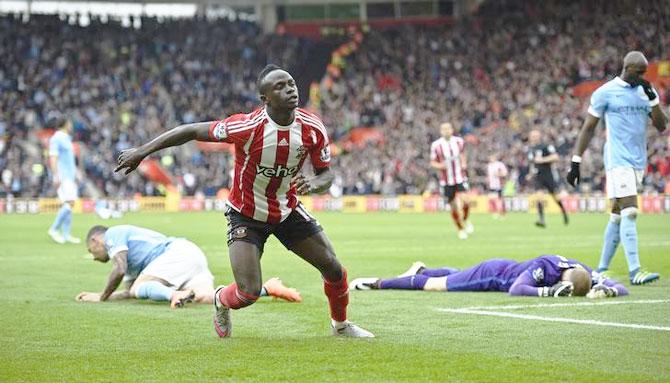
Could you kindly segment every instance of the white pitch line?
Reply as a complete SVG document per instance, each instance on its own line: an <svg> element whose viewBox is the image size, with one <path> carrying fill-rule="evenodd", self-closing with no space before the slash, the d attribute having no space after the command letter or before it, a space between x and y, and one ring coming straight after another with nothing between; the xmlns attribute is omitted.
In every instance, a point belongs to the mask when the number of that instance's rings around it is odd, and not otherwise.
<svg viewBox="0 0 670 383"><path fill-rule="evenodd" d="M509 310L524 309L541 308L564 307L593 306L614 305L637 304L647 304L670 303L670 299L663 299L661 300L612 300L592 302L594 301L586 302L564 303L543 303L539 304L517 305L484 306L466 307L462 309L470 310ZM444 309L448 311L453 309Z"/></svg>
<svg viewBox="0 0 670 383"><path fill-rule="evenodd" d="M465 308L463 309L439 309L439 311L463 314L470 314L490 316L508 317L512 318L543 321L556 322L570 323L590 325L611 327L615 327L639 329L663 331L670 331L670 327L623 323L596 321L598 320L584 320L565 318L555 318L532 315L518 314L502 312L475 310Z"/></svg>

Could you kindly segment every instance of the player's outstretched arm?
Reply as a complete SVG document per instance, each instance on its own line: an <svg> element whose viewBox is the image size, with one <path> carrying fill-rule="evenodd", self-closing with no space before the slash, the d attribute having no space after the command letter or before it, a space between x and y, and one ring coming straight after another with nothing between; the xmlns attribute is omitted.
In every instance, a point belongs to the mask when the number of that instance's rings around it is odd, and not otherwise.
<svg viewBox="0 0 670 383"><path fill-rule="evenodd" d="M508 291L509 295L514 296L541 296L540 289L533 278L529 276L527 272L524 272L517 278Z"/></svg>
<svg viewBox="0 0 670 383"><path fill-rule="evenodd" d="M121 282L127 270L127 251L121 251L112 258L114 263L113 268L108 278L107 285L103 291L100 296L100 301L105 301L109 299Z"/></svg>
<svg viewBox="0 0 670 383"><path fill-rule="evenodd" d="M117 172L125 169L125 174L128 174L137 168L143 159L155 152L168 147L181 145L192 140L207 141L212 141L208 133L213 121L181 125L166 132L153 139L153 140L139 147L125 150L121 152L118 158L118 164L114 171Z"/></svg>
<svg viewBox="0 0 670 383"><path fill-rule="evenodd" d="M531 271L526 271L518 277L510 288L509 294L513 296L559 297L572 295L572 284L568 282L560 281L552 286L538 286L535 280L531 276Z"/></svg>
<svg viewBox="0 0 670 383"><path fill-rule="evenodd" d="M75 298L76 301L85 302L100 302L101 293L92 292L80 292ZM128 289L123 291L117 292L112 293L107 300L118 300L131 299L132 297Z"/></svg>
<svg viewBox="0 0 670 383"><path fill-rule="evenodd" d="M574 187L579 184L581 176L580 173L580 169L581 157L585 151L594 135L595 129L600 119L590 114L589 114L583 124L578 138L571 164L571 168L566 177L567 182Z"/></svg>

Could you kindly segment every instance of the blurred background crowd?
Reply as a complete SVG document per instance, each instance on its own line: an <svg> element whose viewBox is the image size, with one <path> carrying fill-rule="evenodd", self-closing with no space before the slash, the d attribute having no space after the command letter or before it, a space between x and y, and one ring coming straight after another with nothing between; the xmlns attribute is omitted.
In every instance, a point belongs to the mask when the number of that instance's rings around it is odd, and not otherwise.
<svg viewBox="0 0 670 383"><path fill-rule="evenodd" d="M497 154L510 169L509 186L514 192L529 191L527 149L527 134L532 128L541 130L544 142L555 146L562 159L555 167L562 186L572 149L589 102L572 94L571 88L586 80L607 80L620 73L623 54L634 49L643 51L650 61L670 58L670 13L658 11L653 2L553 1L540 2L484 2L474 16L439 26L406 25L366 31L356 51L344 58L341 72L320 83L320 102L312 108L322 116L334 143L345 138L356 127L374 127L382 137L360 147L344 148L334 160L335 194L419 194L437 191L436 175L429 167L429 143L438 137L439 122L451 120L467 141L469 179L475 190L485 190L485 171L489 154ZM321 80L332 49L343 41L343 37L314 41L285 35L264 35L255 24L243 21L193 19L160 21L146 17L138 29L93 19L88 27L73 25L57 16L31 16L29 20L11 14L0 19L0 195L31 197L55 195L47 167L45 119L49 111L60 110L73 120L85 196L160 195L164 189L137 173L126 178L112 172L119 151L140 144L178 124L222 118L230 114L250 111L260 104L255 89L256 75L266 63L276 63L290 70L301 86L302 102L308 101L309 83ZM231 155L228 151L206 150L193 143L181 148L162 151L156 157L185 195L213 195L230 184ZM649 165L645 179L645 192L663 192L670 175L670 136L659 137L650 128ZM604 185L601 150L605 136L600 128L585 159L583 189L601 191ZM670 92L658 88L666 114Z"/></svg>

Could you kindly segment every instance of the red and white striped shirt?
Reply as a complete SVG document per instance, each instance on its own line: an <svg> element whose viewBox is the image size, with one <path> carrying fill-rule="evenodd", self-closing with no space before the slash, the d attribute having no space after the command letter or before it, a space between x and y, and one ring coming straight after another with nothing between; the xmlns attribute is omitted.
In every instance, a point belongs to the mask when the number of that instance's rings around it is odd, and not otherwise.
<svg viewBox="0 0 670 383"><path fill-rule="evenodd" d="M459 154L464 153L464 141L461 137L451 136L448 140L442 136L431 144L431 161L436 161L442 164L446 165L446 169L442 169L438 170L440 186L448 185L451 186L465 182L467 179L463 171Z"/></svg>
<svg viewBox="0 0 670 383"><path fill-rule="evenodd" d="M325 127L319 117L300 108L296 109L294 122L287 126L281 126L271 119L264 108L259 108L251 113L233 115L223 120L214 122L210 127L209 136L212 141L232 143L235 149L235 159L234 180L228 200L228 204L243 215L261 222L278 223L284 220L297 205L298 201L295 187L290 184L291 178L299 172L308 155L315 169L327 168L330 163L329 141Z"/></svg>
<svg viewBox="0 0 670 383"><path fill-rule="evenodd" d="M488 185L490 190L495 191L502 190L502 179L507 176L508 170L506 166L500 161L494 161L488 163L487 168L487 173Z"/></svg>

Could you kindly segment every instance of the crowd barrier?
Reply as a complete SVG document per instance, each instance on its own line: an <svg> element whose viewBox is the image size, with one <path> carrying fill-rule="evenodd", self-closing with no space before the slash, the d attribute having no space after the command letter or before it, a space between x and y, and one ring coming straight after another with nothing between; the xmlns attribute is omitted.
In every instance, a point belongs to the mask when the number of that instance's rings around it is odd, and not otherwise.
<svg viewBox="0 0 670 383"><path fill-rule="evenodd" d="M449 207L441 197L433 196L400 195L395 197L373 196L346 196L339 198L327 196L305 196L300 198L303 204L308 210L316 212L327 211L350 213L385 212L418 213L448 211ZM108 199L109 208L123 212L155 211L162 212L197 211L223 211L225 207L225 199L183 197L172 195L167 197L139 197L127 199ZM0 214L31 214L56 212L62 204L54 198L24 199L20 198L0 198ZM606 212L609 208L609 201L602 195L567 195L562 198L563 204L570 213L584 212ZM545 195L520 195L513 197L505 197L504 202L507 212L535 212L537 200L542 200L547 213L557 213L560 209ZM670 213L670 195L639 196L638 205L644 213L665 214ZM491 196L482 195L470 197L471 211L477 213L493 213L499 208ZM90 199L81 199L76 202L73 210L78 213L90 213L95 211L95 201Z"/></svg>

